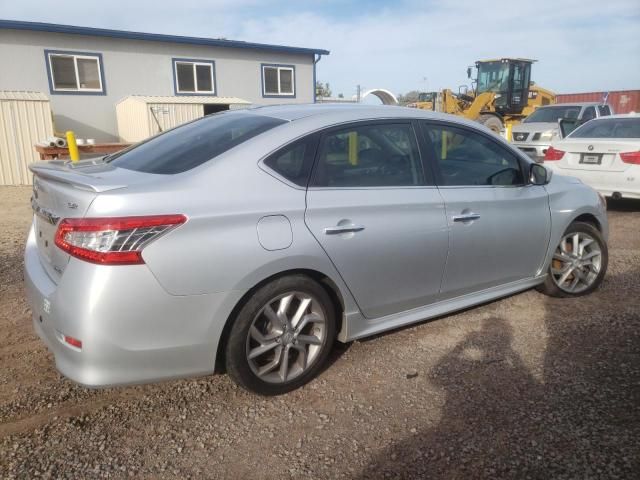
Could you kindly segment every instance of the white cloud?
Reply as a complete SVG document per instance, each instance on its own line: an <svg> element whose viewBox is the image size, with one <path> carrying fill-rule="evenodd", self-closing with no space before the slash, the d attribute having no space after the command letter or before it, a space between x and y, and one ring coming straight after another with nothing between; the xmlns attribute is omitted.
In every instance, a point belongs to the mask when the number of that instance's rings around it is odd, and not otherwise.
<svg viewBox="0 0 640 480"><path fill-rule="evenodd" d="M455 88L466 81L465 69L477 59L516 56L538 59L532 78L540 84L558 92L640 88L640 4L634 1L614 1L603 4L589 5L584 2L491 2L459 1L454 6L421 8L422 1L405 8L366 13L356 18L337 20L317 14L303 13L265 19L249 19L241 23L240 33L244 37L253 40L312 45L330 49L332 54L319 65L319 78L332 84L334 92L354 93L356 83L371 87L385 87L397 92L419 89Z"/></svg>

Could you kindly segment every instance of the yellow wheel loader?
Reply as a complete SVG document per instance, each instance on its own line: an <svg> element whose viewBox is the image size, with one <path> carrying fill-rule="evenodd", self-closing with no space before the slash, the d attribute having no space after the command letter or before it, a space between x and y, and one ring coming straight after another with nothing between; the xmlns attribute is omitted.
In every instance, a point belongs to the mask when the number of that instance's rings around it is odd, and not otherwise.
<svg viewBox="0 0 640 480"><path fill-rule="evenodd" d="M475 88L470 90L465 86L460 87L458 93L453 93L449 88L439 92L426 92L420 94L419 101L411 105L417 108L426 109L457 115L480 122L498 134L506 127L519 122L539 106L555 103L555 93L534 84L530 79L531 67L535 60L515 58L502 58L476 62L477 78L473 81ZM467 77L471 78L472 70L470 66L467 70Z"/></svg>

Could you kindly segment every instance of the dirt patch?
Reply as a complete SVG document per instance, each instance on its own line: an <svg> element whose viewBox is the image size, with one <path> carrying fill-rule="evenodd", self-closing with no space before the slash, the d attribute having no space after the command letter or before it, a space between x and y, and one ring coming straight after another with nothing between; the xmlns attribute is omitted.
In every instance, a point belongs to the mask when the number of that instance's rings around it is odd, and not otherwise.
<svg viewBox="0 0 640 480"><path fill-rule="evenodd" d="M640 223L640 203L619 202L611 208L610 268L604 286L594 294L577 300L552 300L533 291L338 349L331 367L306 387L283 397L263 399L240 390L224 375L119 389L89 390L71 383L56 373L51 356L33 333L22 285L22 248L30 220L29 188L0 188L3 213L0 223L0 471L0 478L101 478L355 478L631 478L640 468Z"/></svg>

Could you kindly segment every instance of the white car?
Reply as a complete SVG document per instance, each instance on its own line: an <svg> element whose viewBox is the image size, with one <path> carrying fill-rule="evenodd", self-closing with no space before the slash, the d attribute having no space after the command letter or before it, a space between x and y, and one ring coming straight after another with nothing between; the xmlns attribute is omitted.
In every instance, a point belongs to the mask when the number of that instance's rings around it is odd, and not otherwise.
<svg viewBox="0 0 640 480"><path fill-rule="evenodd" d="M629 198L640 199L640 114L627 114L610 116L592 120L578 128L565 138L554 142L546 152L544 160L545 165L560 174L576 177L605 196L616 198Z"/></svg>

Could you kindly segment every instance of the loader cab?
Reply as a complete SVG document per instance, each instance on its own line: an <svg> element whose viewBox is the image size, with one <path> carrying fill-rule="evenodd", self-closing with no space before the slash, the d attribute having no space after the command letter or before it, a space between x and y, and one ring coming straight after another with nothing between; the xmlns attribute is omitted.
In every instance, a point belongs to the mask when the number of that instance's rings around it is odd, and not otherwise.
<svg viewBox="0 0 640 480"><path fill-rule="evenodd" d="M520 59L503 59L480 61L476 62L477 73L476 88L476 95L491 91L496 94L493 104L495 111L503 115L516 115L522 113L528 102L530 81L531 65L536 60Z"/></svg>

